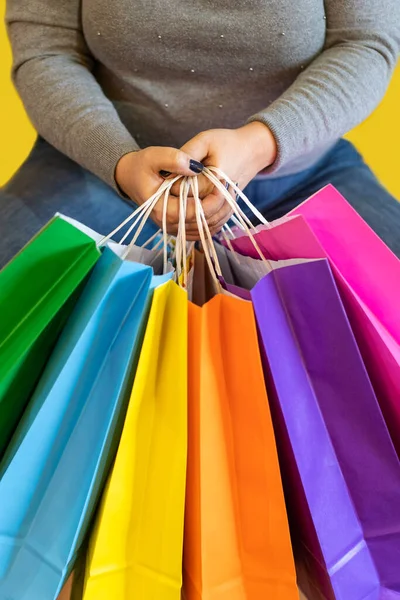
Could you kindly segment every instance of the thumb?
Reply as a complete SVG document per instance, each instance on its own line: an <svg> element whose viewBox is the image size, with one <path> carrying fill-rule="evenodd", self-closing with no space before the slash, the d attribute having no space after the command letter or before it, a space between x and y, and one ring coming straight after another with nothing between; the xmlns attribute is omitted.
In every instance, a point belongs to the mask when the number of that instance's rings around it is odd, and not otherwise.
<svg viewBox="0 0 400 600"><path fill-rule="evenodd" d="M187 176L191 176L196 175L202 172L205 166L200 162L192 158L184 151L172 148L163 148L156 160L154 165L155 171L166 171L170 173Z"/></svg>
<svg viewBox="0 0 400 600"><path fill-rule="evenodd" d="M181 147L181 151L200 161L205 159L209 156L211 148L210 149L212 138L208 132L202 132L187 142Z"/></svg>

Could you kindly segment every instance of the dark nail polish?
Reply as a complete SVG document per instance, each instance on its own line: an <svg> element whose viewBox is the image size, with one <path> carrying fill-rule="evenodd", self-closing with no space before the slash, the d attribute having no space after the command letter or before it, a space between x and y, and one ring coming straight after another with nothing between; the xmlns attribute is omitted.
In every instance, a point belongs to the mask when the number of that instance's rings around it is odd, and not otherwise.
<svg viewBox="0 0 400 600"><path fill-rule="evenodd" d="M160 170L159 173L162 177L166 178L170 176L171 174L171 173L165 170Z"/></svg>
<svg viewBox="0 0 400 600"><path fill-rule="evenodd" d="M204 168L204 166L202 163L192 159L190 161L190 170L195 173L198 174L202 172Z"/></svg>

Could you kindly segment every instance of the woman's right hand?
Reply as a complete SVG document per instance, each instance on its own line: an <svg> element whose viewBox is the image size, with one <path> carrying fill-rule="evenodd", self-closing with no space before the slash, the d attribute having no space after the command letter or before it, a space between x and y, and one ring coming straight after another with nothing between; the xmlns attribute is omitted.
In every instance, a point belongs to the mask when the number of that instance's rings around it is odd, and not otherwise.
<svg viewBox="0 0 400 600"><path fill-rule="evenodd" d="M117 164L115 175L116 182L122 191L137 204L141 205L155 193L165 179L160 175L160 171L165 171L174 175L193 176L201 173L203 165L182 151L168 147L149 147L142 150L124 155ZM167 216L168 232L175 235L178 231L179 215L179 198L171 194L168 201ZM189 197L187 206L186 221L187 240L194 240L199 238L196 222L194 199ZM221 209L222 198L221 202L204 202L203 207L207 221ZM161 198L154 209L151 215L152 220L161 228L163 211L163 198Z"/></svg>

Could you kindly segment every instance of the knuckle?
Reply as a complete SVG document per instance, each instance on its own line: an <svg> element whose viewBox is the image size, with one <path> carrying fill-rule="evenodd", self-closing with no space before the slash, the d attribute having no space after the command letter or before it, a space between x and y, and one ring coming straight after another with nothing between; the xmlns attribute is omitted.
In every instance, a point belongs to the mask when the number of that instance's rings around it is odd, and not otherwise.
<svg viewBox="0 0 400 600"><path fill-rule="evenodd" d="M176 214L174 213L167 213L167 223L170 225L175 225L178 223L178 219Z"/></svg>
<svg viewBox="0 0 400 600"><path fill-rule="evenodd" d="M215 227L215 226L219 221L220 220L219 215L212 217L209 219L208 219L207 223L210 228Z"/></svg>
<svg viewBox="0 0 400 600"><path fill-rule="evenodd" d="M149 147L143 148L140 152L143 158L144 158L148 159L154 152L155 148L150 146Z"/></svg>
<svg viewBox="0 0 400 600"><path fill-rule="evenodd" d="M209 133L206 129L206 131L203 131L198 134L197 135L194 139L199 141L203 143L207 141L209 138Z"/></svg>
<svg viewBox="0 0 400 600"><path fill-rule="evenodd" d="M212 204L204 209L205 217L206 215L207 220L210 220L215 219L216 214L220 211L224 201L223 197L216 196Z"/></svg>
<svg viewBox="0 0 400 600"><path fill-rule="evenodd" d="M161 220L162 214L162 213L159 208L154 208L152 212L152 217L153 219L158 221Z"/></svg>
<svg viewBox="0 0 400 600"><path fill-rule="evenodd" d="M171 153L171 161L174 166L178 169L187 167L186 166L187 160L186 154L179 150L175 150L173 149Z"/></svg>

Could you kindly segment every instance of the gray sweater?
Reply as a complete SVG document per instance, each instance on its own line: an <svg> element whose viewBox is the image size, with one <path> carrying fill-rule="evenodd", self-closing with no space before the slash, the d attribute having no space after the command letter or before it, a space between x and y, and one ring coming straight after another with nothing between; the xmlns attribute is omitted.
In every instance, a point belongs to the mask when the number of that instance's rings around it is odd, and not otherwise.
<svg viewBox="0 0 400 600"><path fill-rule="evenodd" d="M14 56L14 81L37 132L54 146L113 186L116 163L126 153L150 145L180 146L197 133L208 128L235 128L250 120L261 120L273 131L278 143L278 158L268 171L272 176L296 172L311 165L342 135L366 117L383 97L396 62L400 43L400 0L221 0L8 0L6 18Z"/></svg>

